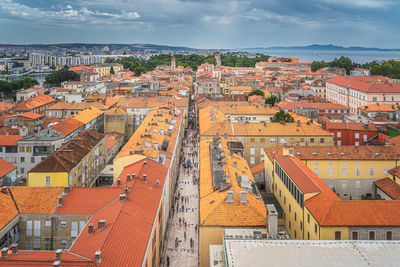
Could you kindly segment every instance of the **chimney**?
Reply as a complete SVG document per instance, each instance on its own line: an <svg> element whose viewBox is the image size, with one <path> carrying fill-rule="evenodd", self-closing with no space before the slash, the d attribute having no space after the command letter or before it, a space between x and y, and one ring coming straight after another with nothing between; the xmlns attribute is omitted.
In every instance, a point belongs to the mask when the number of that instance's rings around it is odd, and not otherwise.
<svg viewBox="0 0 400 267"><path fill-rule="evenodd" d="M247 191L241 191L241 194L240 203L247 203Z"/></svg>
<svg viewBox="0 0 400 267"><path fill-rule="evenodd" d="M117 186L119 187L121 184L121 180L119 179L117 179Z"/></svg>
<svg viewBox="0 0 400 267"><path fill-rule="evenodd" d="M126 194L124 193L125 194L121 194L119 195L120 199L120 203L121 202L126 200Z"/></svg>
<svg viewBox="0 0 400 267"><path fill-rule="evenodd" d="M129 151L130 155L133 155L133 151L131 150Z"/></svg>
<svg viewBox="0 0 400 267"><path fill-rule="evenodd" d="M297 127L300 127L301 125L300 120L297 120Z"/></svg>
<svg viewBox="0 0 400 267"><path fill-rule="evenodd" d="M95 261L98 263L102 262L101 261L101 252L102 251L99 250L95 251L94 255L95 257Z"/></svg>
<svg viewBox="0 0 400 267"><path fill-rule="evenodd" d="M228 191L227 194L228 192L227 199L227 203L234 203L234 198L233 197L234 191Z"/></svg>
<svg viewBox="0 0 400 267"><path fill-rule="evenodd" d="M134 172L132 175L132 180L135 179L136 175Z"/></svg>
<svg viewBox="0 0 400 267"><path fill-rule="evenodd" d="M145 167L149 166L147 165L147 161L144 161L144 167Z"/></svg>
<svg viewBox="0 0 400 267"><path fill-rule="evenodd" d="M130 174L125 175L127 176L126 179L127 182L131 181L130 180Z"/></svg>
<svg viewBox="0 0 400 267"><path fill-rule="evenodd" d="M5 247L1 249L1 257L2 259L6 259L8 256L8 249L9 248Z"/></svg>
<svg viewBox="0 0 400 267"><path fill-rule="evenodd" d="M278 233L278 214L276 209L274 205L272 204L268 204L266 205L267 215L267 228L270 235L277 235Z"/></svg>
<svg viewBox="0 0 400 267"><path fill-rule="evenodd" d="M94 224L93 223L89 223L88 226L88 235L89 235L93 234L94 230Z"/></svg>
<svg viewBox="0 0 400 267"><path fill-rule="evenodd" d="M63 204L63 195L61 195L60 197L59 195L58 202L58 206L62 206Z"/></svg>
<svg viewBox="0 0 400 267"><path fill-rule="evenodd" d="M54 261L53 264L54 267L59 267L61 263L60 261Z"/></svg>
<svg viewBox="0 0 400 267"><path fill-rule="evenodd" d="M129 190L129 187L125 186L124 189L124 194L128 194Z"/></svg>
<svg viewBox="0 0 400 267"><path fill-rule="evenodd" d="M143 181L146 182L147 182L147 174L143 174Z"/></svg>
<svg viewBox="0 0 400 267"><path fill-rule="evenodd" d="M11 245L12 255L17 255L18 253L18 245L15 243L14 243Z"/></svg>
<svg viewBox="0 0 400 267"><path fill-rule="evenodd" d="M67 195L70 193L70 188L71 190L70 186L64 186L64 194Z"/></svg>
<svg viewBox="0 0 400 267"><path fill-rule="evenodd" d="M101 230L105 228L106 226L106 220L102 219L103 220L98 220L98 230Z"/></svg>
<svg viewBox="0 0 400 267"><path fill-rule="evenodd" d="M7 186L3 186L2 189L2 193L6 194L7 192Z"/></svg>
<svg viewBox="0 0 400 267"><path fill-rule="evenodd" d="M56 260L59 260L57 261L61 260L62 250L63 249L57 249L56 252Z"/></svg>

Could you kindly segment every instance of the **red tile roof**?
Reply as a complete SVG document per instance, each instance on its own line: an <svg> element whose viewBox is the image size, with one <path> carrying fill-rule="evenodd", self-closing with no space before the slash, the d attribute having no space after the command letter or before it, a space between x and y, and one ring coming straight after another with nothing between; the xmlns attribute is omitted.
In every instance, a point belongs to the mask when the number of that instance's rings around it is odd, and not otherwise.
<svg viewBox="0 0 400 267"><path fill-rule="evenodd" d="M14 204L13 200L9 191L7 189L7 193L0 192L0 208L1 212L0 221L0 229L2 229L9 223L18 215L18 211L15 205Z"/></svg>
<svg viewBox="0 0 400 267"><path fill-rule="evenodd" d="M400 185L396 183L392 180L389 178L385 178L374 182L377 187L379 188L393 199L396 200L400 200Z"/></svg>
<svg viewBox="0 0 400 267"><path fill-rule="evenodd" d="M263 172L264 172L265 169L264 162L262 162L252 167L251 168L250 170L253 175L256 174Z"/></svg>
<svg viewBox="0 0 400 267"><path fill-rule="evenodd" d="M16 168L16 166L0 158L0 178L4 176Z"/></svg>
<svg viewBox="0 0 400 267"><path fill-rule="evenodd" d="M56 101L55 99L47 95L40 95L42 96L38 96L31 98L30 98L20 103L18 103L16 109L19 110L30 110L52 103Z"/></svg>
<svg viewBox="0 0 400 267"><path fill-rule="evenodd" d="M0 112L2 112L7 111L16 107L16 105L7 103L5 102L0 102Z"/></svg>
<svg viewBox="0 0 400 267"><path fill-rule="evenodd" d="M95 224L95 231L92 235L88 235L87 225L80 234L69 251L85 257L92 258L96 250L101 250L102 265L107 266L142 266L147 248L150 241L151 233L160 203L167 170L164 166L150 159L146 159L148 167L144 167L144 160L138 162L126 167L120 176L121 179L126 176L126 172L136 172L136 179L129 184L129 191L126 201L121 202L117 199L94 215L90 221ZM97 232L97 220L106 219L106 228ZM143 173L147 173L147 183L143 182Z"/></svg>
<svg viewBox="0 0 400 267"><path fill-rule="evenodd" d="M85 124L71 117L70 117L53 126L52 129L56 130L58 132L67 136L75 131L84 125Z"/></svg>
<svg viewBox="0 0 400 267"><path fill-rule="evenodd" d="M107 151L109 151L120 139L121 137L122 139L123 134L119 133L108 133L106 134L107 136Z"/></svg>
<svg viewBox="0 0 400 267"><path fill-rule="evenodd" d="M25 251L19 250L17 255L12 255L10 250L6 259L0 259L0 266L5 266L9 267L16 266L33 266L54 267L53 263L55 262L56 255L56 251ZM89 260L79 256L73 254L66 251L63 251L61 255L61 266L85 267L96 266L101 266L93 260Z"/></svg>
<svg viewBox="0 0 400 267"><path fill-rule="evenodd" d="M7 117L5 118L16 117L23 117L31 119L37 119L43 117L44 117L44 115L31 112L26 112L24 113L14 114Z"/></svg>
<svg viewBox="0 0 400 267"><path fill-rule="evenodd" d="M348 87L357 90L366 92L377 93L400 93L400 84L390 84L388 78L384 76L337 76L327 80L327 83L332 83L344 87Z"/></svg>
<svg viewBox="0 0 400 267"><path fill-rule="evenodd" d="M23 136L19 135L0 135L0 146L16 146L19 140L23 138Z"/></svg>
<svg viewBox="0 0 400 267"><path fill-rule="evenodd" d="M63 205L56 208L53 214L70 214L89 215L93 214L119 197L119 195L123 193L123 188L95 187L89 188L73 187L68 195L64 195L63 201Z"/></svg>

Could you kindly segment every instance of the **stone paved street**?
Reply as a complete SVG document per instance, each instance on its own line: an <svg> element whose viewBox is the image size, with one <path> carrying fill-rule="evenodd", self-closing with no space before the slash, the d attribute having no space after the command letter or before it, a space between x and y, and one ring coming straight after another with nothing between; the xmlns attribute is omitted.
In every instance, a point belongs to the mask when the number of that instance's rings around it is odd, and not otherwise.
<svg viewBox="0 0 400 267"><path fill-rule="evenodd" d="M183 152L181 156L182 162L178 179L177 180L177 186L175 198L176 199L173 217L170 224L164 259L163 260L164 266L168 266L168 261L170 266L198 266L198 219L199 209L198 194L199 196L198 183L199 174L198 167L198 146L197 137L194 137L194 132L189 132L187 137L183 140Z"/></svg>

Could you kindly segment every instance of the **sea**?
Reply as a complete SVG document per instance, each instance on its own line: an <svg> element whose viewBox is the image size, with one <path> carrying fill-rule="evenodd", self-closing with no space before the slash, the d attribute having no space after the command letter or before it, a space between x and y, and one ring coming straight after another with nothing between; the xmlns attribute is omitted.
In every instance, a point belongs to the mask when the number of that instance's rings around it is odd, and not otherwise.
<svg viewBox="0 0 400 267"><path fill-rule="evenodd" d="M400 51L354 51L332 50L275 50L261 49L251 51L252 53L256 52L271 56L282 57L295 57L300 59L300 61L305 62L320 61L322 60L327 61L331 61L342 56L349 57L353 62L360 63L365 63L375 61L382 62L389 59L400 59Z"/></svg>

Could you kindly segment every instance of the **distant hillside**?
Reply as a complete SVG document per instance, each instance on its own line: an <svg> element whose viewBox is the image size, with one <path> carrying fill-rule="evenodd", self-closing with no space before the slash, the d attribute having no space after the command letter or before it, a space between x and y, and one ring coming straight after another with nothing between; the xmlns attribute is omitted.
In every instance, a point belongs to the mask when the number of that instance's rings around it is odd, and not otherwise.
<svg viewBox="0 0 400 267"><path fill-rule="evenodd" d="M331 44L327 45L311 44L313 45L303 46L278 46L262 48L263 47L240 49L243 50L314 50L312 51L319 50L326 50L345 51L400 51L400 49L384 49L378 48L356 47L346 47L333 45Z"/></svg>

